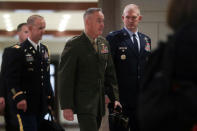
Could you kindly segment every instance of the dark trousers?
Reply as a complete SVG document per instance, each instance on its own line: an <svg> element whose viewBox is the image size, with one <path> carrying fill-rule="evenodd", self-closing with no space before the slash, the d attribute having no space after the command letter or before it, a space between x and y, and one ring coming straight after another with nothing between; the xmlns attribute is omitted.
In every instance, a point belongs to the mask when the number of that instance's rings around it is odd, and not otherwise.
<svg viewBox="0 0 197 131"><path fill-rule="evenodd" d="M23 123L23 127L24 131L38 131L40 120L37 116L33 115L21 115L22 123Z"/></svg>
<svg viewBox="0 0 197 131"><path fill-rule="evenodd" d="M85 114L77 114L78 121L79 123L80 131L98 131L101 125L102 116L97 116L97 117L93 115Z"/></svg>
<svg viewBox="0 0 197 131"><path fill-rule="evenodd" d="M9 118L6 122L6 131L38 131L39 125L41 119L38 117L34 115L25 115L17 114L14 116L12 116L12 120L9 120Z"/></svg>

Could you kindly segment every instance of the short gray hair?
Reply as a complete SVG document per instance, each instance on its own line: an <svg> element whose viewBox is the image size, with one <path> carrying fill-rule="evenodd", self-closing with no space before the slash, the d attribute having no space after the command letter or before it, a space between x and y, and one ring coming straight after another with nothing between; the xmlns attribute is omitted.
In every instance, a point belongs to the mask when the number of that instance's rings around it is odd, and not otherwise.
<svg viewBox="0 0 197 131"><path fill-rule="evenodd" d="M122 15L124 16L126 12L132 10L137 12L139 16L140 14L141 16L139 6L135 4L129 4L127 5L126 5L123 11L123 14Z"/></svg>
<svg viewBox="0 0 197 131"><path fill-rule="evenodd" d="M33 25L36 19L43 19L45 18L39 15L33 15L31 16L27 19L27 24L29 25Z"/></svg>
<svg viewBox="0 0 197 131"><path fill-rule="evenodd" d="M98 11L102 12L102 9L100 8L88 8L85 12L83 16L83 17L85 21L86 16L93 14L95 12L100 12Z"/></svg>

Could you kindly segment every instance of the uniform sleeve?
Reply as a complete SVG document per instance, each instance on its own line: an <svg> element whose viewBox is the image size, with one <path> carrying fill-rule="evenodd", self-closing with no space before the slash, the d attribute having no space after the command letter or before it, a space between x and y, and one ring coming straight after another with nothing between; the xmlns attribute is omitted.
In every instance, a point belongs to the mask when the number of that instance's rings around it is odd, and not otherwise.
<svg viewBox="0 0 197 131"><path fill-rule="evenodd" d="M112 102L116 101L120 101L119 100L118 85L116 75L115 69L112 58L111 53L109 48L109 44L108 46L109 52L108 58L107 65L105 73L105 84L104 82L106 89L106 93Z"/></svg>
<svg viewBox="0 0 197 131"><path fill-rule="evenodd" d="M0 74L0 97L5 97L5 87L3 85L3 79L1 73Z"/></svg>
<svg viewBox="0 0 197 131"><path fill-rule="evenodd" d="M76 73L76 69L77 59L76 50L72 43L73 42L68 42L65 47L62 53L59 69L58 73L58 77L60 100L61 109L74 109L74 88Z"/></svg>
<svg viewBox="0 0 197 131"><path fill-rule="evenodd" d="M48 65L47 70L46 74L47 72L46 77L47 77L46 80L47 85L46 88L47 95L46 98L47 96L47 101L48 105L52 107L54 110L54 105L55 101L54 94L50 80L50 58L48 58ZM47 50L48 57L50 57L49 54L48 48L46 46L46 52Z"/></svg>
<svg viewBox="0 0 197 131"><path fill-rule="evenodd" d="M2 61L2 73L4 80L4 86L7 86L4 88L8 88L8 91L11 92L12 96L12 99L16 101L16 103L17 103L23 99L25 99L25 92L22 91L20 86L22 75L23 59L24 57L22 53L22 50L14 48L10 48L7 50L5 50L3 56Z"/></svg>
<svg viewBox="0 0 197 131"><path fill-rule="evenodd" d="M115 40L114 40L112 35L110 33L106 38L110 46L112 58L114 58L116 49L116 44Z"/></svg>

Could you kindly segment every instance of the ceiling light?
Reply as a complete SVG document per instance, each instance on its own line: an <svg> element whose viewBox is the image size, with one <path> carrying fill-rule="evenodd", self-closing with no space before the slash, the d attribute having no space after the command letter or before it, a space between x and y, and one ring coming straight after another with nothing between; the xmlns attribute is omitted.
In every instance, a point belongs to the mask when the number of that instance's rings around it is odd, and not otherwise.
<svg viewBox="0 0 197 131"><path fill-rule="evenodd" d="M13 27L7 27L6 30L9 31L13 31L14 30Z"/></svg>
<svg viewBox="0 0 197 131"><path fill-rule="evenodd" d="M6 19L10 18L10 15L9 14L5 14L2 16Z"/></svg>
<svg viewBox="0 0 197 131"><path fill-rule="evenodd" d="M7 31L13 31L14 29L11 22L10 15L9 14L5 14L3 15L5 26Z"/></svg>
<svg viewBox="0 0 197 131"><path fill-rule="evenodd" d="M58 31L60 31L61 32L66 30L66 28L69 18L70 20L70 15L66 14L64 15L63 15L61 20L59 24Z"/></svg>

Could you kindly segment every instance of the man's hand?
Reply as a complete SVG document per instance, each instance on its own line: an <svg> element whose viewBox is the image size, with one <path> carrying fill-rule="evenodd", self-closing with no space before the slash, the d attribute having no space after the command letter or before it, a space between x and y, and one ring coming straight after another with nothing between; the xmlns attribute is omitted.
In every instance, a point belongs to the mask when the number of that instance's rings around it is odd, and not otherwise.
<svg viewBox="0 0 197 131"><path fill-rule="evenodd" d="M116 101L114 103L114 109L115 109L119 106L121 108L122 108L122 104L121 106L120 102Z"/></svg>
<svg viewBox="0 0 197 131"><path fill-rule="evenodd" d="M4 110L5 106L5 101L4 97L0 97L0 111L3 110Z"/></svg>
<svg viewBox="0 0 197 131"><path fill-rule="evenodd" d="M21 101L17 103L17 109L22 110L25 112L26 112L27 108L27 104L26 100L21 100Z"/></svg>
<svg viewBox="0 0 197 131"><path fill-rule="evenodd" d="M68 120L69 121L73 121L74 119L74 115L72 110L70 109L64 109L63 111L63 115L64 119Z"/></svg>

